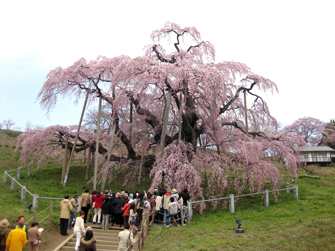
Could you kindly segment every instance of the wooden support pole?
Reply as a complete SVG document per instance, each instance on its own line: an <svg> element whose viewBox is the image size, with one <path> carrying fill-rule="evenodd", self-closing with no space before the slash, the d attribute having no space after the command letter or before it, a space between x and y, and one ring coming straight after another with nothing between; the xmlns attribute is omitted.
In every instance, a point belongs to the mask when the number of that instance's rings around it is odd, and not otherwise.
<svg viewBox="0 0 335 251"><path fill-rule="evenodd" d="M70 157L68 163L66 173L64 177L64 181L63 185L65 186L66 185L69 172L75 148L79 135L81 125L85 111L86 106L88 97L88 93L87 92L84 104L81 115L79 123L77 130L76 136L73 145Z"/></svg>
<svg viewBox="0 0 335 251"><path fill-rule="evenodd" d="M94 171L93 186L93 190L96 190L97 183L97 179L98 163L99 145L100 128L101 118L101 104L102 100L100 95L99 99L99 103L98 118L97 128L96 137L96 143L95 160Z"/></svg>
<svg viewBox="0 0 335 251"><path fill-rule="evenodd" d="M41 168L41 160L38 161L38 166L37 170L40 170Z"/></svg>
<svg viewBox="0 0 335 251"><path fill-rule="evenodd" d="M86 166L86 170L85 179L88 179L89 167L90 169L91 161L91 152L89 148L88 151Z"/></svg>
<svg viewBox="0 0 335 251"><path fill-rule="evenodd" d="M249 136L248 120L247 109L246 93L246 91L244 91L244 100L245 112L245 116L246 132L247 136Z"/></svg>
<svg viewBox="0 0 335 251"><path fill-rule="evenodd" d="M171 92L169 92L168 95L167 102L166 104L164 118L162 132L160 146L160 151L162 155L163 151L165 144L166 130L168 122L169 113L171 100Z"/></svg>
<svg viewBox="0 0 335 251"><path fill-rule="evenodd" d="M107 163L105 164L108 166L110 162L110 159L113 147L114 147L114 138L116 131L116 125L114 125L113 132L111 136L111 139L108 151ZM105 184L107 179L107 175L106 174L103 178L102 186L101 187L101 191L104 191L105 188Z"/></svg>
<svg viewBox="0 0 335 251"><path fill-rule="evenodd" d="M129 119L130 127L130 131L129 136L130 134L129 138L130 137L129 139L132 145L132 128L133 112L133 104L131 100L130 102L130 115Z"/></svg>
<svg viewBox="0 0 335 251"><path fill-rule="evenodd" d="M61 184L63 184L65 175L66 173L68 158L68 137L66 137L65 147L64 154L63 167L62 171Z"/></svg>
<svg viewBox="0 0 335 251"><path fill-rule="evenodd" d="M181 90L180 93L180 101L179 110L181 114L179 121L179 129L178 136L178 140L181 141L181 137L182 125L182 113L183 115L182 110L182 101L183 95Z"/></svg>
<svg viewBox="0 0 335 251"><path fill-rule="evenodd" d="M64 179L66 171L68 158L69 153L68 152L67 148L69 141L69 137L66 137L65 146L64 154L63 167L62 173L61 184L65 183L64 182Z"/></svg>

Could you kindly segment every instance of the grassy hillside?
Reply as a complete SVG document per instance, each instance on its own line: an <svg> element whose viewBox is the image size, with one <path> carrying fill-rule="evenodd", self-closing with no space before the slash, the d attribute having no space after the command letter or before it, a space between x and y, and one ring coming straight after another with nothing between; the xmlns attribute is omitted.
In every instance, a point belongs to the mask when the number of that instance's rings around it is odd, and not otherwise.
<svg viewBox="0 0 335 251"><path fill-rule="evenodd" d="M221 250L335 250L335 222L334 207L335 195L334 191L335 185L334 180L335 176L334 167L327 167L307 166L307 172L302 172L300 177L295 183L299 188L299 201L294 200L293 191L287 196L286 192L281 192L276 203L272 198L268 208L264 207L261 195L241 198L235 205L235 214L230 214L228 209L221 209L214 211L207 211L202 215L196 214L193 219L186 227L168 228L155 225L145 244L145 250L197 250L201 251L210 250L216 251ZM235 220L240 217L246 233L238 234L233 231L233 227L237 225Z"/></svg>
<svg viewBox="0 0 335 251"><path fill-rule="evenodd" d="M37 164L32 166L31 175L27 177L27 169L22 169L21 174L20 184L25 185L28 190L33 194L37 194L42 197L63 198L67 193L71 197L76 194L81 195L86 187L92 191L93 185L89 180L85 180L85 169L83 161L76 161L72 163L67 184L65 188L61 183L62 162L43 163L41 170L37 170ZM18 162L19 156L14 154L14 147L16 144L16 139L19 133L10 131L0 130L0 138L1 142L0 151L0 188L2 192L0 194L0 219L7 218L11 224L16 220L19 215L25 215L26 221L32 217L32 215L24 212L29 202L32 202L32 197L26 192L26 201L21 203L21 189L17 184L15 190L11 191L11 179L7 177L7 183L3 185L3 179L4 171L12 170L22 165ZM148 179L142 185L134 185L133 187L123 186L121 179L105 186L115 192L120 191L121 187L134 191L137 189L148 189ZM59 216L59 201L54 200L54 204L52 220L54 227L51 231L54 229L58 232ZM50 205L50 200L39 199L37 213L39 213ZM40 221L48 215L49 211L47 210L36 219ZM8 174L16 178L17 171ZM91 168L89 177L93 177L93 171ZM97 184L98 190L101 185Z"/></svg>
<svg viewBox="0 0 335 251"><path fill-rule="evenodd" d="M206 210L203 215L195 214L193 220L186 227L166 228L155 225L145 244L145 250L273 250L335 250L335 225L334 206L335 196L334 189L335 167L328 167L308 166L295 183L299 186L299 201L294 200L293 191L287 196L286 192L281 192L276 202L270 195L270 207L265 209L261 195L240 198L235 205L235 213L231 215L226 207L214 211ZM79 194L86 188L92 189L92 184L85 180L84 166L82 162L76 162L72 165L67 186L65 188L61 183L61 161L47 164L43 164L41 170L37 170L34 164L30 177L27 177L27 169L23 170L19 182L34 194L46 197L62 197L66 194L70 195ZM10 188L10 178L6 185L2 183L4 170L12 170L21 165L18 161L18 156L14 156L14 148L18 133L9 131L0 130L0 190L0 219L7 218L12 224L18 216L23 214L27 222L33 215L23 212L32 198L28 193L26 202L20 202L20 189L17 185L13 192ZM47 230L47 221L43 221L42 225L51 238L59 236L59 201L54 201L54 208L52 220L53 227ZM232 229L237 225L234 221L240 217L246 232L242 234L236 234ZM51 205L49 200L39 200L38 213ZM114 192L118 190L123 186L120 180L108 185ZM132 187L131 191L148 188L148 179L144 185ZM37 217L37 221L40 221L48 215L48 210ZM16 172L12 172L12 176L16 177Z"/></svg>

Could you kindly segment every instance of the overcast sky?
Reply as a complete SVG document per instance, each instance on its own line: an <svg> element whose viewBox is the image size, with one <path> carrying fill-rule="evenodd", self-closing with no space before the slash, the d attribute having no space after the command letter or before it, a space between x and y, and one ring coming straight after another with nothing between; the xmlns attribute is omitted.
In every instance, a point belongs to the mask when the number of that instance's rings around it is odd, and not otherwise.
<svg viewBox="0 0 335 251"><path fill-rule="evenodd" d="M282 125L290 124L296 119L307 116L314 117L326 122L335 117L333 110L335 90L333 74L335 67L334 1L256 1L252 0L242 1L172 1L59 1L42 1L0 1L0 122L10 117L23 131L28 121L37 125L49 126L57 124L64 125L78 124L83 101L76 106L68 99L60 99L55 109L47 116L45 111L41 110L36 97L46 79L48 72L58 66L66 68L82 57L91 60L100 55L114 57L124 54L133 57L144 55L143 47L150 43L150 35L153 30L162 28L167 21L176 23L184 27L195 26L202 35L203 40L209 41L216 47L216 63L225 60L245 63L256 73L272 80L278 85L279 93L265 97L271 112Z"/></svg>

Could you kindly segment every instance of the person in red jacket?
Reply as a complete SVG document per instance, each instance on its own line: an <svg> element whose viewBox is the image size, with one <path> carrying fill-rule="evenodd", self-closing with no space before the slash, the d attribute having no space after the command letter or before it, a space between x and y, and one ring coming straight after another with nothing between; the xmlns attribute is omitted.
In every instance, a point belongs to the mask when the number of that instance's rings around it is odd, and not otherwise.
<svg viewBox="0 0 335 251"><path fill-rule="evenodd" d="M94 211L93 224L97 224L96 223L100 224L101 222L101 209L103 202L103 201L105 198L105 197L102 192L97 192L95 200ZM98 217L98 221L97 219Z"/></svg>
<svg viewBox="0 0 335 251"><path fill-rule="evenodd" d="M126 204L122 207L124 222L124 226L126 226L130 227L129 223L129 219L130 207L133 202L133 201L131 202Z"/></svg>

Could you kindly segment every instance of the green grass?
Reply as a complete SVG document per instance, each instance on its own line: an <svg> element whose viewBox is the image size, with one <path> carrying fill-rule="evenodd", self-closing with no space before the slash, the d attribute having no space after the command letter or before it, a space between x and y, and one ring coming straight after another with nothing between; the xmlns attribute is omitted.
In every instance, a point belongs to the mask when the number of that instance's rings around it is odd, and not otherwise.
<svg viewBox="0 0 335 251"><path fill-rule="evenodd" d="M86 167L82 161L73 161L70 170L67 185L63 186L61 182L62 162L42 163L41 169L37 171L37 162L32 166L31 175L27 176L27 168L21 170L20 180L17 181L22 185L25 185L27 189L33 194L37 194L41 197L63 198L67 193L71 198L76 194L81 195L87 187L91 192L94 186L90 180L93 175L92 167L89 173L89 179L85 181L85 175ZM26 192L26 201L21 202L21 187L16 184L15 190L11 191L11 179L7 177L7 183L3 185L3 179L4 171L16 169L23 164L18 163L19 155L14 153L14 147L16 144L16 138L19 133L4 130L0 130L0 140L12 147L0 146L0 187L1 191L0 196L0 220L7 218L12 225L19 215L24 215L27 221L34 215L24 212L29 202L33 202L33 197ZM121 178L112 182L113 183L106 184L106 188L110 189L114 192L119 191L122 187L131 191L147 189L150 182L144 176L142 184L131 186L123 186ZM51 231L56 229L58 234L59 214L59 200L53 200L53 206L52 221L53 227ZM38 214L50 206L50 200L39 199L37 212ZM36 218L38 222L48 216L49 210L47 210ZM17 171L8 173L15 179L17 175ZM43 222L42 227L46 228L47 220ZM97 189L101 189L101 184L97 184Z"/></svg>
<svg viewBox="0 0 335 251"><path fill-rule="evenodd" d="M264 207L262 196L258 195L240 198L235 204L235 213L231 214L227 208L223 208L212 211L205 211L203 215L195 214L192 220L186 227L168 228L155 225L146 241L144 250L239 250L335 250L335 226L334 205L335 197L334 188L335 184L333 178L326 177L318 179L303 177L295 181L299 188L299 200L294 200L293 190L288 196L285 191L280 193L277 202L271 196L269 208ZM246 233L238 234L233 231L233 227L237 225L235 220L240 217ZM327 171L328 167L319 167L319 171Z"/></svg>

